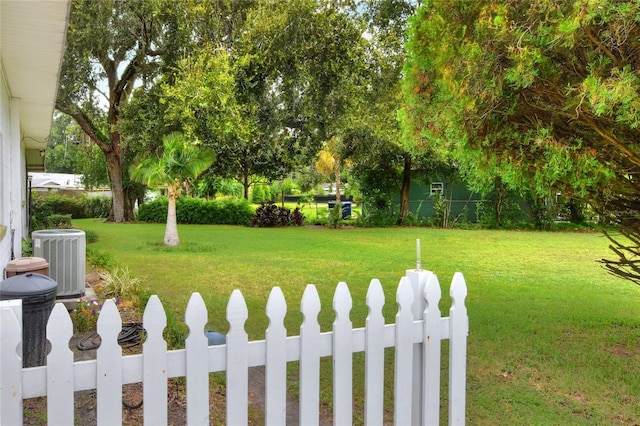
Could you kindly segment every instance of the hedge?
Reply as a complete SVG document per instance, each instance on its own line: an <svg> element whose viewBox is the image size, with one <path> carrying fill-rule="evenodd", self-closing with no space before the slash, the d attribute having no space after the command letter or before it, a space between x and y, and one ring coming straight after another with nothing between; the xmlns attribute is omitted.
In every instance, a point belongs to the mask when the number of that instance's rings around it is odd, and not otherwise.
<svg viewBox="0 0 640 426"><path fill-rule="evenodd" d="M107 217L111 209L111 199L103 196L95 197L73 197L59 194L41 195L33 190L31 204L31 213L34 229L38 229L52 226L49 222L53 221L56 222L60 220L57 216L69 216L74 219L98 217ZM52 220L48 219L52 216L55 216Z"/></svg>
<svg viewBox="0 0 640 426"><path fill-rule="evenodd" d="M177 222L180 224L223 224L246 225L250 223L251 219L254 214L254 210L246 200L237 200L228 198L212 200L189 197L182 197L177 199L176 206ZM144 204L139 207L137 215L137 219L142 222L165 223L167 217L168 201L166 197L159 197L155 200Z"/></svg>

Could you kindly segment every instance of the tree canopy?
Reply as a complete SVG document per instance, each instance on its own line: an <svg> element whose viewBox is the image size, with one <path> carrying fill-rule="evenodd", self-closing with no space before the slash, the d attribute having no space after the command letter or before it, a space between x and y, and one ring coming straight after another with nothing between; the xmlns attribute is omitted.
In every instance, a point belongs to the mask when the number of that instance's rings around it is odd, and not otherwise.
<svg viewBox="0 0 640 426"><path fill-rule="evenodd" d="M323 145L331 141L340 147L341 159L351 158L352 177L377 185L379 180L366 177L368 164L393 170L390 175L407 177L417 156L397 145L401 135L396 116L403 58L403 25L415 6L411 0L370 0L363 3L322 0L256 1L143 0L137 1L73 0L57 108L73 118L105 156L114 197L114 221L129 220L136 187L128 180L129 165L159 150L162 136L177 130L215 150L218 160L203 174L210 180L233 178L243 183L246 192L255 179L275 180L312 165ZM408 180L404 178L403 194L408 195ZM401 177L390 186L403 185Z"/></svg>
<svg viewBox="0 0 640 426"><path fill-rule="evenodd" d="M410 22L405 88L406 105L402 115L410 149L418 150L428 147L459 166L468 183L479 189L486 188L498 177L511 188L543 194L555 189L586 200L606 219L619 224L624 235L639 236L640 188L637 175L640 170L639 122L640 118L640 5L637 1L578 0L561 2L537 0L521 1L433 1L425 1ZM631 265L623 247L619 252L621 263L608 262L613 271L621 272ZM639 281L638 269L628 277Z"/></svg>

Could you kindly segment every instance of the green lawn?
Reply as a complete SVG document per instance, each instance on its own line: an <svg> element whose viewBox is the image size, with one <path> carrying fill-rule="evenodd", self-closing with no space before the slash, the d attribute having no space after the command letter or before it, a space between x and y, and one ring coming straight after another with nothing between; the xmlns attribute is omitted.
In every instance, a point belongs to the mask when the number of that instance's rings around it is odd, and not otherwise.
<svg viewBox="0 0 640 426"><path fill-rule="evenodd" d="M634 424L640 417L640 287L608 275L594 260L608 256L607 240L597 233L558 233L430 229L420 228L350 229L304 228L263 229L225 226L180 226L181 247L169 250L161 245L165 225L145 224L106 224L87 219L73 221L78 228L97 231L99 241L89 246L110 253L120 263L128 266L163 302L166 309L182 319L190 292L200 291L209 309L209 327L226 332L225 307L232 290L237 288L243 291L250 313L246 328L251 338L262 340L267 321L264 311L270 288L277 285L283 289L289 306L286 322L289 334L296 335L302 318L298 311L305 284L316 283L322 302L320 320L323 330L330 330L333 314L330 303L337 282L348 282L354 305L351 317L355 327L363 326L367 311L364 300L370 279L381 279L387 299L384 315L391 323L395 314L395 289L405 270L415 267L415 238L422 239L423 267L437 272L443 287L442 311L449 309L448 284L454 272L463 271L469 288L467 303L470 319L468 367L467 421L471 425L560 424ZM362 368L362 357L355 357L356 371ZM322 393L330 401L329 384ZM356 394L363 382L355 379ZM356 403L356 415L361 416L361 407Z"/></svg>

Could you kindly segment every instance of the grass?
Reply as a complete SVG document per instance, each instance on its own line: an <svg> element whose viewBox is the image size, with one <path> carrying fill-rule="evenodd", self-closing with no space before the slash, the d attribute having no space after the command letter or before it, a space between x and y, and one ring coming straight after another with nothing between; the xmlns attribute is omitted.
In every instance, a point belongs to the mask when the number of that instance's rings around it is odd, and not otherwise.
<svg viewBox="0 0 640 426"><path fill-rule="evenodd" d="M283 289L289 306L285 324L291 335L298 334L300 297L307 283L316 283L323 307L319 319L323 331L330 330L333 317L332 296L338 281L347 281L354 301L351 317L355 327L363 327L367 312L365 297L369 280L380 278L387 300L384 311L387 322L394 322L396 285L406 269L415 267L415 238L422 240L423 267L437 272L443 287L442 311L449 310L448 285L454 272L463 271L469 288L467 303L470 319L467 389L467 420L473 425L554 424L572 425L605 424L634 424L640 416L640 287L608 275L595 261L609 255L606 239L597 233L557 233L406 228L362 229L293 228L267 229L223 226L180 226L181 247L170 249L161 245L165 225L143 224L107 224L88 219L73 221L81 229L96 231L99 240L90 247L109 253L118 263L128 266L177 318L182 318L190 293L199 290L209 309L209 327L226 333L225 306L233 289L241 289L251 313L245 327L251 339L262 339L268 322L264 312L270 289L277 285ZM331 401L330 386L325 379L322 395ZM355 423L361 422L362 406L357 402ZM357 395L364 385L355 375L354 386ZM323 365L323 375L331 379L330 363ZM356 371L362 371L362 357L355 357ZM392 384L391 370L386 380Z"/></svg>

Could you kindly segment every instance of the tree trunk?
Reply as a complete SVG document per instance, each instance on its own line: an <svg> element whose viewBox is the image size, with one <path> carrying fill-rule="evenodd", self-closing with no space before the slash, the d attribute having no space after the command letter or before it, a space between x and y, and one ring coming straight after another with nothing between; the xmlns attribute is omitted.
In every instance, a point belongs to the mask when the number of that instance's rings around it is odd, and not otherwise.
<svg viewBox="0 0 640 426"><path fill-rule="evenodd" d="M502 181L499 180L495 190L496 197L495 200L495 205L494 205L496 221L496 226L502 227L503 223L503 211L504 203L506 195L506 189Z"/></svg>
<svg viewBox="0 0 640 426"><path fill-rule="evenodd" d="M340 159L336 159L335 166L335 170L336 196L336 206L338 206L338 208L341 208L341 194L340 190L341 182L341 163Z"/></svg>
<svg viewBox="0 0 640 426"><path fill-rule="evenodd" d="M72 117L77 123L86 135L100 148L104 155L106 160L112 196L113 221L118 223L126 221L132 217L127 207L126 196L123 184L123 171L121 162L120 135L117 130L112 131L107 135L100 131L98 126L76 105L72 103L65 103L57 101L55 107L60 111ZM110 128L117 129L117 122L118 116L111 106L108 121Z"/></svg>
<svg viewBox="0 0 640 426"><path fill-rule="evenodd" d="M567 204L570 214L570 221L573 223L584 223L585 219L583 206L581 202L575 198L570 198Z"/></svg>
<svg viewBox="0 0 640 426"><path fill-rule="evenodd" d="M401 191L400 196L400 209L398 221L400 225L404 223L408 215L409 211L409 192L411 180L411 157L408 153L404 158L403 179Z"/></svg>
<svg viewBox="0 0 640 426"><path fill-rule="evenodd" d="M105 155L110 184L112 195L113 221L117 223L125 222L127 220L126 211L126 195L123 187L122 172L122 166L119 159L113 151L104 152Z"/></svg>
<svg viewBox="0 0 640 426"><path fill-rule="evenodd" d="M169 246L179 246L179 238L178 234L177 225L176 202L177 192L175 188L169 187L168 192L168 208L166 225L164 239L164 245Z"/></svg>
<svg viewBox="0 0 640 426"><path fill-rule="evenodd" d="M244 191L243 195L245 200L249 200L249 177L247 173L243 173L243 191Z"/></svg>

